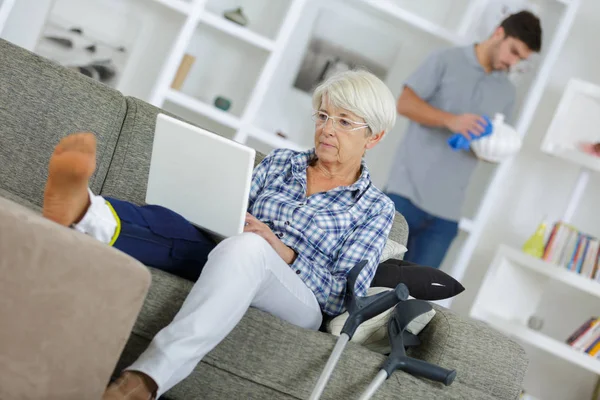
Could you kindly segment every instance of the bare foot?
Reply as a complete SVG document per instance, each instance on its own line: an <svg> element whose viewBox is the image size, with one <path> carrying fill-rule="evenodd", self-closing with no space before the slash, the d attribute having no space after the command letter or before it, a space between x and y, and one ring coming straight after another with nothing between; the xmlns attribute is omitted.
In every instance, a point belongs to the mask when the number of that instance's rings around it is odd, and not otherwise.
<svg viewBox="0 0 600 400"><path fill-rule="evenodd" d="M96 159L96 140L93 133L76 133L63 138L56 147L49 163L49 173L44 194L43 211L43 216L62 225L68 226L79 221L85 214L90 203L87 189L89 180L95 169Z"/></svg>
<svg viewBox="0 0 600 400"><path fill-rule="evenodd" d="M135 371L124 371L117 380L108 387L104 393L102 400L150 400L154 399L158 387L152 378L145 374Z"/></svg>

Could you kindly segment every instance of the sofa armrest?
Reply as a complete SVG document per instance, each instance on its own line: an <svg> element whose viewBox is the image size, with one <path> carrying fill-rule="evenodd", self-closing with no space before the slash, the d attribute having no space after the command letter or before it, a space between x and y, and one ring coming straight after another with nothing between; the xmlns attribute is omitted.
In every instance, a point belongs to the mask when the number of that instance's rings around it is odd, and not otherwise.
<svg viewBox="0 0 600 400"><path fill-rule="evenodd" d="M481 322L462 317L445 308L432 304L436 312L435 316L432 320L419 335L422 345L409 349L409 355L441 366L450 369L455 369L457 373L456 380L470 387L503 399L514 399L518 398L528 365L528 359L522 347L511 339Z"/></svg>
<svg viewBox="0 0 600 400"><path fill-rule="evenodd" d="M150 277L148 270L134 259L91 238L56 224L13 202L0 198L0 345L0 399L69 399L100 398L122 351L149 287Z"/></svg>

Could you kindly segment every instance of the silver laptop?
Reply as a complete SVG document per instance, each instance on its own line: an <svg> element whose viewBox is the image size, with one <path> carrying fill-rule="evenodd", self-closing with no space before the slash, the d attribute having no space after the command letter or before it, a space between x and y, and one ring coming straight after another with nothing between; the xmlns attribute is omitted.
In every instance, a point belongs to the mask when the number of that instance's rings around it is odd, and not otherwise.
<svg viewBox="0 0 600 400"><path fill-rule="evenodd" d="M222 237L229 237L243 232L255 155L254 149L248 147L205 130L180 121L160 113L157 117L146 197L146 203L163 206L180 214L193 224Z"/></svg>

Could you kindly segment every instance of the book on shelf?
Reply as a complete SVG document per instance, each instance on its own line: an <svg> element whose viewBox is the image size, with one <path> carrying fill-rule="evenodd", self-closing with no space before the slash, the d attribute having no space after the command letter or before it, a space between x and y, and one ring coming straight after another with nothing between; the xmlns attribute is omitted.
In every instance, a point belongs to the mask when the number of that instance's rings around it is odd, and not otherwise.
<svg viewBox="0 0 600 400"><path fill-rule="evenodd" d="M565 268L588 278L600 281L599 265L600 251L600 240L592 236L579 231L572 226L563 222L558 222L554 224L546 244L542 258L547 261Z"/></svg>
<svg viewBox="0 0 600 400"><path fill-rule="evenodd" d="M566 341L567 344L577 351L584 352L596 358L600 358L600 318L596 317L591 317L574 332L569 337Z"/></svg>

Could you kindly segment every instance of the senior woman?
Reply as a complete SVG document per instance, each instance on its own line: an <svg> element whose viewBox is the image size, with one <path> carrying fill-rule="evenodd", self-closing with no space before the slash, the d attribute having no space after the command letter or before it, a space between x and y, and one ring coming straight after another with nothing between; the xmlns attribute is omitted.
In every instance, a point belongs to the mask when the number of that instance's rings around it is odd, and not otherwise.
<svg viewBox="0 0 600 400"><path fill-rule="evenodd" d="M304 152L276 149L256 167L253 174L245 232L217 244L175 212L156 206L138 206L125 202L93 195L88 188L88 181L95 168L95 140L93 134L81 133L67 136L57 146L49 164L49 175L45 192L43 214L49 219L94 237L136 258L145 264L197 281L172 322L157 334L145 352L105 392L104 399L149 399L156 398L189 375L204 356L229 334L251 305L303 328L318 330L322 321L322 312L334 316L343 312L346 277L351 268L363 259L369 261L359 277L355 290L360 295L364 295L373 277L394 218L394 205L371 181L363 156L366 150L373 148L394 125L396 116L395 99L383 82L367 71L349 71L331 77L314 90L313 101L315 126L314 149Z"/></svg>

